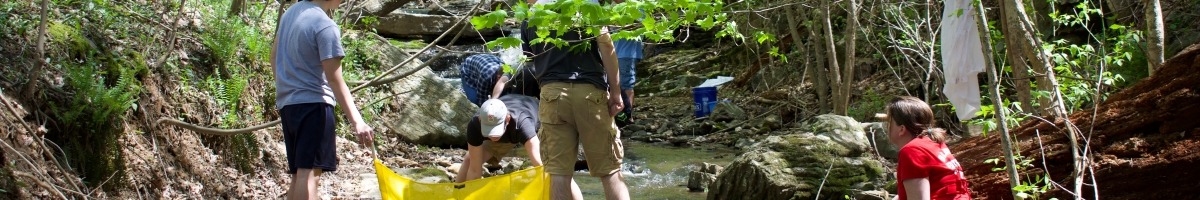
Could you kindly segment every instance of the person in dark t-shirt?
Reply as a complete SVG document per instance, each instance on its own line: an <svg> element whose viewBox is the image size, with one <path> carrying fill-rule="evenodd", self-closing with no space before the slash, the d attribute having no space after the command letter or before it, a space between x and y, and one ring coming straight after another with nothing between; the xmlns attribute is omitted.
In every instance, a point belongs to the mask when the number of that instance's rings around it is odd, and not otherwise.
<svg viewBox="0 0 1200 200"><path fill-rule="evenodd" d="M566 41L576 48L566 46L560 47L550 44L526 44L526 51L532 54L532 61L540 87L540 98L539 117L542 129L538 134L542 141L542 151L546 164L546 172L551 176L551 199L579 198L571 188L575 162L581 145L591 176L599 178L604 186L606 195L609 199L629 199L627 186L619 173L624 152L620 139L620 134L614 122L614 116L622 110L623 106L618 78L618 65L613 43L607 29L603 28L595 38L584 36L578 31L569 31L561 34L550 33ZM530 27L527 22L522 24L522 40L533 41L536 37L536 27Z"/></svg>
<svg viewBox="0 0 1200 200"><path fill-rule="evenodd" d="M467 124L468 153L457 173L456 182L462 182L480 178L482 174L482 168L485 161L493 164L498 163L499 159L507 155L510 150L517 144L523 144L534 166L541 166L542 162L539 149L540 143L536 133L539 127L537 112L538 108L538 100L533 97L519 94L507 94L495 99L490 99L483 102L478 114Z"/></svg>

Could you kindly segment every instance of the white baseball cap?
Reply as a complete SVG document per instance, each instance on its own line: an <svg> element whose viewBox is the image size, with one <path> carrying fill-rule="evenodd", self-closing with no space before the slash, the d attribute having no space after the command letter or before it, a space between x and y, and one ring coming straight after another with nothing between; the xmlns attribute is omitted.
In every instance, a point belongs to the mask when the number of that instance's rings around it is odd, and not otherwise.
<svg viewBox="0 0 1200 200"><path fill-rule="evenodd" d="M507 120L506 119L509 113L505 104L501 101L497 99L489 99L482 104L477 114L477 116L481 126L481 132L482 136L487 137L493 136L498 137L502 136L505 130Z"/></svg>

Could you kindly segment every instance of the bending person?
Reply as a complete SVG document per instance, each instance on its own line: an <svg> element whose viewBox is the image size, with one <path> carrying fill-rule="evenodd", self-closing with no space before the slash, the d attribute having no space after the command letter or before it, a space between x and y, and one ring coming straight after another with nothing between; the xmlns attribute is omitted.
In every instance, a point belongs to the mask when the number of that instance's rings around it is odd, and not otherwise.
<svg viewBox="0 0 1200 200"><path fill-rule="evenodd" d="M540 141L535 133L539 127L536 110L538 109L537 99L523 95L509 94L497 99L491 99L484 102L476 116L467 125L468 151L462 166L458 171L456 182L463 182L481 178L484 161L495 164L511 150L517 144L523 144L531 162L535 166L541 166L542 162L540 154Z"/></svg>
<svg viewBox="0 0 1200 200"><path fill-rule="evenodd" d="M469 100L477 106L481 105L485 100L498 98L505 87L505 84L509 78L503 71L503 65L504 63L500 57L490 54L478 54L466 57L460 67L460 72L463 90Z"/></svg>
<svg viewBox="0 0 1200 200"><path fill-rule="evenodd" d="M886 107L889 141L896 146L901 146L897 162L898 200L926 200L930 199L945 200L964 200L971 199L966 178L961 167L945 143L946 139L945 130L934 127L934 114L926 102L911 96L893 98Z"/></svg>

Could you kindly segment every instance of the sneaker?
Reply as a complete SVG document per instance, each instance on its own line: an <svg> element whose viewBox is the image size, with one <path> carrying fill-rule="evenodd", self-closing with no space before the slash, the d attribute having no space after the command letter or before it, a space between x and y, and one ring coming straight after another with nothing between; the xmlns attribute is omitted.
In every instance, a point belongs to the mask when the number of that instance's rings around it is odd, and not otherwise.
<svg viewBox="0 0 1200 200"><path fill-rule="evenodd" d="M620 127L624 127L630 124L631 124L631 117L625 112L619 112L614 119L617 126Z"/></svg>

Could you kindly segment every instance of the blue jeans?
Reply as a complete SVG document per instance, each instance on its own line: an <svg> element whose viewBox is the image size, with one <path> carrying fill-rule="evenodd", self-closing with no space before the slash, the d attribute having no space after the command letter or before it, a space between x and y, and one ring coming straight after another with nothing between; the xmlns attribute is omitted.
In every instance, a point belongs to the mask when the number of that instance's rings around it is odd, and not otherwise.
<svg viewBox="0 0 1200 200"><path fill-rule="evenodd" d="M632 90L634 84L636 80L636 71L635 64L640 59L634 58L618 58L619 66L619 77L620 85L622 90Z"/></svg>
<svg viewBox="0 0 1200 200"><path fill-rule="evenodd" d="M470 83L469 85L466 79L463 79L462 84L462 88L466 96L469 101L476 105L481 105L482 101L478 99L477 93L478 95L478 89L472 87Z"/></svg>

